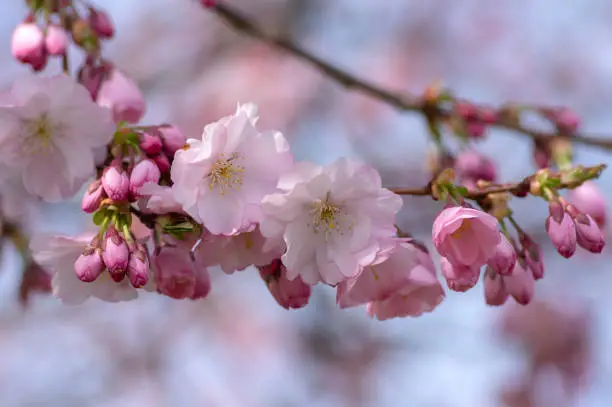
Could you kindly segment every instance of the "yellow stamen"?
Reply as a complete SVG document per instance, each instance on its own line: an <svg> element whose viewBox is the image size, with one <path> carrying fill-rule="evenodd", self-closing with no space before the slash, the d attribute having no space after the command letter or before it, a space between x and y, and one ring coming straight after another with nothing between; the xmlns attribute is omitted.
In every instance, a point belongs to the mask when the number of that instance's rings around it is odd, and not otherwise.
<svg viewBox="0 0 612 407"><path fill-rule="evenodd" d="M470 224L470 220L464 220L460 226L456 231L451 234L451 238L452 237L457 239L462 237L469 231L471 227Z"/></svg>
<svg viewBox="0 0 612 407"><path fill-rule="evenodd" d="M214 164L209 175L210 179L209 187L212 191L217 186L221 195L225 195L228 190L238 190L242 184L244 171L244 167L238 164L237 161L242 158L238 153L234 153L227 159L223 153L221 156Z"/></svg>

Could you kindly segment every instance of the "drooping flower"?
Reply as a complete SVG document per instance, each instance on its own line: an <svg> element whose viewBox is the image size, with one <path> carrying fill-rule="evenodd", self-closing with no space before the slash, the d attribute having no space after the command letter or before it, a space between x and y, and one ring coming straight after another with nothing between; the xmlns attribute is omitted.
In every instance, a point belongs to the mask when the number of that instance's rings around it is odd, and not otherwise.
<svg viewBox="0 0 612 407"><path fill-rule="evenodd" d="M80 280L75 272L75 262L87 247L94 235L90 234L75 237L38 235L30 241L30 248L36 262L52 275L52 293L63 302L69 304L80 304L90 297L95 297L105 301L114 302L131 300L137 298L137 291L125 280L119 284L113 281L108 273L104 273L92 282L84 282Z"/></svg>
<svg viewBox="0 0 612 407"><path fill-rule="evenodd" d="M304 307L308 304L312 291L311 287L303 282L299 277L293 280L287 279L286 275L287 271L280 259L275 259L270 263L262 267L258 267L261 278L265 281L270 292L280 306L286 309L296 309Z"/></svg>
<svg viewBox="0 0 612 407"><path fill-rule="evenodd" d="M494 253L501 239L501 235L497 227L498 223L496 218L489 214L478 210L459 206L445 208L436 218L433 225L432 236L437 251L453 265L469 266L473 268L482 266L489 260Z"/></svg>
<svg viewBox="0 0 612 407"><path fill-rule="evenodd" d="M342 308L355 306L371 302L370 308L371 316L377 315L379 319L386 319L392 316L417 316L425 312L429 312L439 305L444 297L444 292L437 278L434 265L430 257L426 252L410 243L408 239L397 239L396 244L389 252L381 255L382 261L375 260L372 265L364 267L359 275L343 282L338 286L337 295L337 303Z"/></svg>
<svg viewBox="0 0 612 407"><path fill-rule="evenodd" d="M487 263L494 271L502 275L509 275L513 270L517 257L515 249L508 239L505 235L501 235L500 243L498 244L494 253Z"/></svg>
<svg viewBox="0 0 612 407"><path fill-rule="evenodd" d="M205 297L210 290L210 280L208 272L206 268L200 266L191 260L189 251L186 245L178 246L165 246L153 259L155 267L154 274L158 292L171 298L178 299L196 299Z"/></svg>
<svg viewBox="0 0 612 407"><path fill-rule="evenodd" d="M213 234L233 235L248 229L261 219L261 201L265 195L275 192L280 175L290 168L293 159L286 141L282 134L277 132L268 132L260 133L254 126L255 120L252 116L252 105L238 106L236 113L206 126L201 140L189 139L186 148L176 151L171 171L174 196L177 202L181 203L183 209Z"/></svg>
<svg viewBox="0 0 612 407"><path fill-rule="evenodd" d="M92 176L95 170L93 153L96 148L106 145L112 139L115 129L108 110L93 103L86 89L67 76L62 75L53 77L26 76L15 81L10 92L12 100L10 105L5 104L0 107L0 162L21 172L23 183L28 192L49 201L57 201L74 195L86 180Z"/></svg>
<svg viewBox="0 0 612 407"><path fill-rule="evenodd" d="M509 294L514 298L516 302L522 305L527 305L533 297L535 288L535 279L532 271L520 261L517 261L511 275L503 277L505 287Z"/></svg>
<svg viewBox="0 0 612 407"><path fill-rule="evenodd" d="M441 259L441 266L442 274L446 280L449 289L459 292L464 292L474 287L477 283L480 276L480 266L468 266L460 264L452 264L447 258L443 257Z"/></svg>
<svg viewBox="0 0 612 407"><path fill-rule="evenodd" d="M200 264L207 267L214 266L218 266L227 274L242 270L250 266L265 266L271 263L275 259L281 257L283 248L281 244L272 245L261 233L258 227L251 231L232 236L205 234L197 247L196 254L196 258Z"/></svg>
<svg viewBox="0 0 612 407"><path fill-rule="evenodd" d="M576 232L576 226L568 213L563 212L562 217L560 222L558 222L551 216L548 217L546 221L546 229L551 240L556 249L563 257L567 258L571 257L575 253L577 241Z"/></svg>
<svg viewBox="0 0 612 407"><path fill-rule="evenodd" d="M358 274L362 268L372 263L380 251L395 244L391 237L395 234L394 220L402 205L401 197L382 187L380 176L376 170L365 164L342 158L323 168L307 163L300 163L280 179L279 187L285 192L269 195L265 198L262 206L265 216L260 225L261 233L273 241L283 238L287 249L281 259L288 269L287 276L290 281L300 275L305 283L313 285L320 281L334 285Z"/></svg>

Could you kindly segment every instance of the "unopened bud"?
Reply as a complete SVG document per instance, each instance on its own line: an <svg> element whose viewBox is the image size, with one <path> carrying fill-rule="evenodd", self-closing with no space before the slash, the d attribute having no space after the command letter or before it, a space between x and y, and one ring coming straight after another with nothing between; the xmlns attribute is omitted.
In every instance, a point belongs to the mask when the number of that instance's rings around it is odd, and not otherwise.
<svg viewBox="0 0 612 407"><path fill-rule="evenodd" d="M25 22L18 25L13 32L11 43L11 51L13 56L22 63L29 64L36 70L43 69L47 62L47 56L44 41L44 33L37 24L29 22Z"/></svg>
<svg viewBox="0 0 612 407"><path fill-rule="evenodd" d="M115 32L115 28L113 23L109 15L102 11L91 8L89 10L89 23L91 27L99 37L107 39L113 37Z"/></svg>
<svg viewBox="0 0 612 407"><path fill-rule="evenodd" d="M494 253L487 263L490 268L495 272L503 276L510 275L515 265L517 258L515 250L513 246L507 238L502 233L499 245L497 245Z"/></svg>
<svg viewBox="0 0 612 407"><path fill-rule="evenodd" d="M100 248L88 248L85 252L78 257L74 264L74 269L77 276L82 282L93 282L101 275L105 268L100 252Z"/></svg>
<svg viewBox="0 0 612 407"><path fill-rule="evenodd" d="M49 55L60 56L65 54L68 42L68 37L64 29L58 26L52 24L47 27L45 38L45 46L47 51Z"/></svg>
<svg viewBox="0 0 612 407"><path fill-rule="evenodd" d="M546 223L546 229L553 244L559 253L566 258L570 258L575 253L576 247L576 227L569 214L564 212L561 221L557 222L552 216L547 218Z"/></svg>
<svg viewBox="0 0 612 407"><path fill-rule="evenodd" d="M162 153L152 157L151 158L155 163L158 167L161 173L166 173L170 171L171 165L169 160L167 156L166 155Z"/></svg>
<svg viewBox="0 0 612 407"><path fill-rule="evenodd" d="M129 188L130 182L127 174L120 166L112 165L104 170L101 180L104 190L110 199L114 201L120 201L127 200L129 195Z"/></svg>
<svg viewBox="0 0 612 407"><path fill-rule="evenodd" d="M130 175L130 192L133 198L139 198L139 189L145 184L150 182L157 184L161 176L160 171L156 164L150 160L142 160L134 167Z"/></svg>
<svg viewBox="0 0 612 407"><path fill-rule="evenodd" d="M534 295L535 285L534 275L528 270L526 269L517 261L514 269L511 275L506 277L503 277L505 286L509 294L514 298L516 302L522 305L526 305L529 304Z"/></svg>
<svg viewBox="0 0 612 407"><path fill-rule="evenodd" d="M594 219L589 214L580 214L574 219L576 228L577 243L585 249L593 253L601 253L605 245L605 242L603 234Z"/></svg>
<svg viewBox="0 0 612 407"><path fill-rule="evenodd" d="M186 143L186 139L180 129L175 126L163 126L158 128L161 135L163 141L163 145L166 152L168 156L173 157L176 151L184 147Z"/></svg>
<svg viewBox="0 0 612 407"><path fill-rule="evenodd" d="M102 258L111 276L116 281L121 281L125 276L125 272L127 271L130 255L128 247L122 236L118 233L114 227L109 227L106 233L102 248L103 249Z"/></svg>
<svg viewBox="0 0 612 407"><path fill-rule="evenodd" d="M140 141L139 145L143 152L149 156L157 155L161 152L163 147L161 138L157 134L152 134L145 132L140 134Z"/></svg>
<svg viewBox="0 0 612 407"><path fill-rule="evenodd" d="M130 254L127 270L128 278L133 287L138 288L145 286L147 284L149 277L149 265L147 257L145 253L145 249L142 247Z"/></svg>
<svg viewBox="0 0 612 407"><path fill-rule="evenodd" d="M102 186L101 180L98 179L90 184L87 189L82 199L82 210L87 213L92 213L98 210L102 202L106 195Z"/></svg>
<svg viewBox="0 0 612 407"><path fill-rule="evenodd" d="M502 277L491 269L487 268L485 272L484 282L484 286L485 300L486 304L492 306L499 306L503 305L506 301L509 295L507 291Z"/></svg>

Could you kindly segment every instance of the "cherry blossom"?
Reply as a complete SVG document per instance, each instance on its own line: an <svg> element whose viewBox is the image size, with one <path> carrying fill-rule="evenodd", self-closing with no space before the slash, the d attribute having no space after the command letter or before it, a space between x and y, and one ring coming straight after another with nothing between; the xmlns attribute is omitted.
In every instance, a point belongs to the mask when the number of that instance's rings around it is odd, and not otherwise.
<svg viewBox="0 0 612 407"><path fill-rule="evenodd" d="M0 106L0 159L4 164L21 173L23 182L27 191L48 201L57 201L73 196L84 182L93 175L95 167L93 153L96 148L106 145L112 139L115 129L108 110L93 103L86 89L66 76L40 77L27 75L14 82L10 92L13 104Z"/></svg>
<svg viewBox="0 0 612 407"><path fill-rule="evenodd" d="M171 170L174 198L182 205L184 210L213 234L233 235L249 229L257 222L261 220L261 201L265 195L275 192L280 175L290 168L293 159L284 136L278 132L268 132L260 133L255 127L254 107L250 105L238 106L237 112L205 127L201 140L189 139L185 148L176 152Z"/></svg>
<svg viewBox="0 0 612 407"><path fill-rule="evenodd" d="M381 186L381 180L378 171L362 163L342 158L323 168L309 163L300 163L280 180L279 186L285 192L269 195L264 199L263 208L265 216L260 225L262 234L272 240L280 238L284 240L287 250L281 259L288 269L287 276L291 281L299 275L305 283L313 285L320 281L334 285L358 274L362 267L368 266L383 249L393 245L395 215L402 206L401 198Z"/></svg>

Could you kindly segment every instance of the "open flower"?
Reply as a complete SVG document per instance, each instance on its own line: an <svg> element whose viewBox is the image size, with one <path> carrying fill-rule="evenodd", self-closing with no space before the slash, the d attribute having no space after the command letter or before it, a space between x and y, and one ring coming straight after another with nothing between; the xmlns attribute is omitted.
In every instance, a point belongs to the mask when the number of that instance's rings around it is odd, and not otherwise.
<svg viewBox="0 0 612 407"><path fill-rule="evenodd" d="M437 251L453 265L477 268L485 264L494 254L502 236L497 228L498 223L496 218L489 214L478 210L459 206L445 208L436 218L433 225L432 236Z"/></svg>
<svg viewBox="0 0 612 407"><path fill-rule="evenodd" d="M30 248L37 263L52 275L52 293L64 303L76 305L82 303L89 297L95 297L104 301L113 302L131 300L137 298L137 292L126 279L119 283L114 282L108 273L103 273L92 282L82 282L75 272L75 262L84 251L92 239L93 234L74 237L66 236L52 236L42 235L36 236L31 240Z"/></svg>
<svg viewBox="0 0 612 407"><path fill-rule="evenodd" d="M174 197L182 206L184 210L213 234L233 235L249 229L261 219L261 201L265 195L275 192L280 175L291 167L293 159L286 141L280 132L268 132L260 133L255 127L253 105L238 106L236 113L206 126L201 140L189 139L186 148L176 151L171 171Z"/></svg>
<svg viewBox="0 0 612 407"><path fill-rule="evenodd" d="M57 201L74 195L86 180L92 176L95 170L93 153L96 148L106 145L112 139L115 129L109 110L96 105L85 88L66 76L47 77L27 76L15 81L10 92L12 102L8 107L5 103L0 108L0 162L21 172L23 182L27 191L48 201Z"/></svg>
<svg viewBox="0 0 612 407"><path fill-rule="evenodd" d="M373 265L364 267L360 274L338 285L337 298L338 305L343 308L369 303L369 312L371 316L382 320L397 316L417 316L423 313L432 311L444 299L444 292L436 276L435 268L431 259L427 253L412 244L406 239L397 239L396 245L390 254L385 253L382 262L375 261Z"/></svg>
<svg viewBox="0 0 612 407"><path fill-rule="evenodd" d="M272 240L282 238L287 248L281 260L287 268L287 278L293 280L299 275L305 283L313 285L320 281L334 285L358 274L362 268L372 263L380 251L394 244L392 237L395 233L394 223L396 214L402 206L401 197L382 187L378 171L364 164L343 158L325 167L321 167L302 162L280 179L279 187L286 192L269 195L265 198L262 206L265 216L260 225L261 233Z"/></svg>

